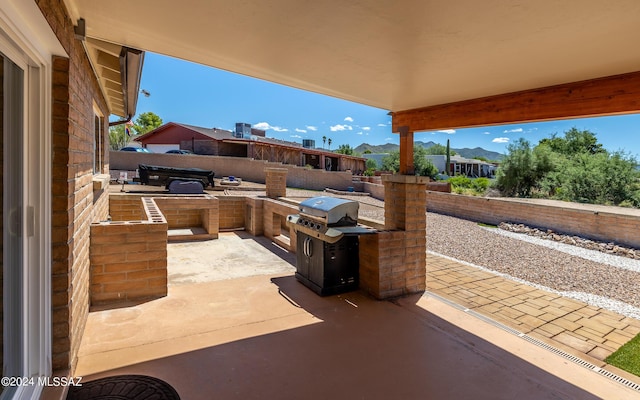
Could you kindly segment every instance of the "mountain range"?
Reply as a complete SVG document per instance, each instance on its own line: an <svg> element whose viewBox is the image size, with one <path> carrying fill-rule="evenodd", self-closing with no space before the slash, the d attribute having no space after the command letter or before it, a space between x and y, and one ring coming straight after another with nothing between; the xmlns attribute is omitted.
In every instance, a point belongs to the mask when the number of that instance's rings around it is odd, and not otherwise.
<svg viewBox="0 0 640 400"><path fill-rule="evenodd" d="M474 148L450 148L457 154L466 158L484 157L488 160L495 161L501 160L504 156L504 154L487 150L480 147ZM399 151L399 145L394 144L372 145L365 143L363 143L353 149L355 150L353 151L361 154L368 150L372 153L389 153L395 151ZM432 141L427 142L415 141L413 146L420 146L427 148L434 146L436 143Z"/></svg>

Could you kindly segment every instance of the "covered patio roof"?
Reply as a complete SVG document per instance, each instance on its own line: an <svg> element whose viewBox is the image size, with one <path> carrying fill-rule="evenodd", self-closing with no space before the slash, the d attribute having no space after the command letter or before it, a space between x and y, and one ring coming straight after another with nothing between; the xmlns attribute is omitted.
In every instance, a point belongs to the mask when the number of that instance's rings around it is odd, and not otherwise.
<svg viewBox="0 0 640 400"><path fill-rule="evenodd" d="M154 0L96 2L88 0L64 0L73 18L86 20L86 35L90 39L166 55L310 91L389 110L393 118L392 132L400 133L400 173L412 173L413 132L428 130L640 112L640 47L637 42L640 2L633 0L604 1L600 0L484 0L410 0L350 1L330 0L318 2L279 0L268 1L192 0L160 3Z"/></svg>
<svg viewBox="0 0 640 400"><path fill-rule="evenodd" d="M640 4L635 0L528 1L524 0L407 0L302 2L285 0L260 1L189 0L159 3L154 0L96 2L88 0L64 0L74 18L85 18L88 37L183 59L287 85L365 104L394 112L640 71L637 39Z"/></svg>

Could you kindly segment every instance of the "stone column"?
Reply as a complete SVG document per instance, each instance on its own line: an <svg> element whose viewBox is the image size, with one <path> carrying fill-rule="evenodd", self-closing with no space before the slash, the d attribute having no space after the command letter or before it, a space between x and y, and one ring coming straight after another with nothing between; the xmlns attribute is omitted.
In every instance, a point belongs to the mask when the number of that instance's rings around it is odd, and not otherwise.
<svg viewBox="0 0 640 400"><path fill-rule="evenodd" d="M385 230L373 235L361 235L360 240L360 287L378 299L385 299L402 295L423 292L426 288L426 184L429 178L403 175L388 175L382 177L385 188Z"/></svg>
<svg viewBox="0 0 640 400"><path fill-rule="evenodd" d="M265 168L266 197L272 198L285 197L286 195L286 178L288 170L285 168Z"/></svg>

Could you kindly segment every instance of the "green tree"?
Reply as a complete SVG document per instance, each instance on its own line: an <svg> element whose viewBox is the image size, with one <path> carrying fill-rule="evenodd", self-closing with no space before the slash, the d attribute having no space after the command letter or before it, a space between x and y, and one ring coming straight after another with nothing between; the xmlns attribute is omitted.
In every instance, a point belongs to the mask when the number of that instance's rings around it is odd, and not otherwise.
<svg viewBox="0 0 640 400"><path fill-rule="evenodd" d="M111 150L118 150L125 146L129 142L129 137L125 131L125 124L117 125L109 128L109 146Z"/></svg>
<svg viewBox="0 0 640 400"><path fill-rule="evenodd" d="M426 149L422 147L416 147L414 150L414 163L415 175L426 176L433 178L438 174L438 171L431 161L426 158ZM382 170L391 171L395 173L399 172L399 151L394 151L382 159Z"/></svg>
<svg viewBox="0 0 640 400"><path fill-rule="evenodd" d="M378 167L376 160L372 159L367 159L365 165L367 170L370 169L376 170Z"/></svg>
<svg viewBox="0 0 640 400"><path fill-rule="evenodd" d="M530 142L521 138L507 147L508 153L502 161L501 165L496 174L496 187L504 194L508 196L529 197L534 189L542 178L553 169L553 163L550 157L549 151L545 148L535 151L531 148Z"/></svg>
<svg viewBox="0 0 640 400"><path fill-rule="evenodd" d="M451 174L451 163L450 158L451 154L450 145L450 141L448 138L445 152L446 158L445 163L446 161L446 166L445 171L447 176L450 176Z"/></svg>
<svg viewBox="0 0 640 400"><path fill-rule="evenodd" d="M640 173L637 169L637 159L622 152L608 153L600 144L593 133L572 128L562 138L554 134L549 138L542 139L534 149L525 139L520 139L508 147L508 153L497 172L496 186L504 195L527 197L533 196L553 198L568 201L640 207Z"/></svg>
<svg viewBox="0 0 640 400"><path fill-rule="evenodd" d="M554 134L549 138L542 139L539 143L546 145L554 152L568 156L573 156L582 153L593 154L606 153L606 150L602 148L602 145L598 142L595 134L586 130L579 130L574 127L565 133L562 138Z"/></svg>
<svg viewBox="0 0 640 400"><path fill-rule="evenodd" d="M139 135L144 134L162 125L163 121L159 116L152 112L145 112L138 115L133 126L132 125L132 130L135 135Z"/></svg>
<svg viewBox="0 0 640 400"><path fill-rule="evenodd" d="M330 150L332 141L331 137L330 139L329 137L327 141L328 145L328 149Z"/></svg>
<svg viewBox="0 0 640 400"><path fill-rule="evenodd" d="M372 153L370 149L365 149L367 150L364 150L363 154L370 154Z"/></svg>
<svg viewBox="0 0 640 400"><path fill-rule="evenodd" d="M323 148L324 150L324 146L326 142L327 138L328 137L324 136L322 138L323 144Z"/></svg>
<svg viewBox="0 0 640 400"><path fill-rule="evenodd" d="M339 148L334 152L336 153L348 155L353 155L354 153L353 148L348 144L342 144L344 145L340 145Z"/></svg>

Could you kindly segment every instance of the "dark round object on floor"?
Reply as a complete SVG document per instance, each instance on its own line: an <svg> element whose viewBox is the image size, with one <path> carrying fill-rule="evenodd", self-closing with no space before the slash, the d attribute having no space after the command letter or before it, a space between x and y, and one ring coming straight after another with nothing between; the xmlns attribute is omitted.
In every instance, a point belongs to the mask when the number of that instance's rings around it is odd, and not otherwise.
<svg viewBox="0 0 640 400"><path fill-rule="evenodd" d="M172 386L160 379L148 376L140 375L121 375L102 378L88 382L81 382L82 386L70 386L66 400L180 400L179 395Z"/></svg>

